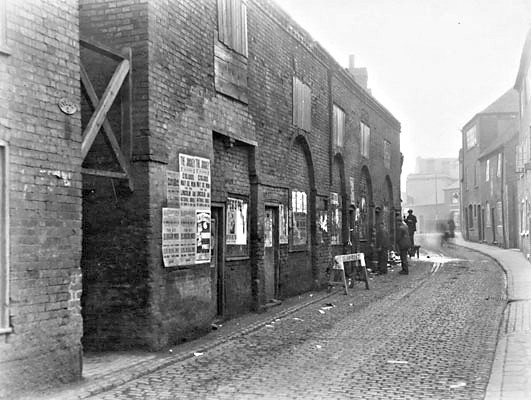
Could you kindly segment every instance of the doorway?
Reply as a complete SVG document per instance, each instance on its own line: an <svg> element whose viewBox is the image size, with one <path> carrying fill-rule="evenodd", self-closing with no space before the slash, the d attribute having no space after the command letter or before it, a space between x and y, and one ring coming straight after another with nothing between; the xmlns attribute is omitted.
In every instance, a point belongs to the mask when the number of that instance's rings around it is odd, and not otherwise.
<svg viewBox="0 0 531 400"><path fill-rule="evenodd" d="M224 280L223 276L224 272L223 264L224 244L224 222L223 218L224 214L224 210L223 206L211 206L211 239L212 243L211 252L211 286L212 300L215 305L216 315L219 316L224 316Z"/></svg>
<svg viewBox="0 0 531 400"><path fill-rule="evenodd" d="M265 210L264 231L264 291L266 303L276 298L278 294L278 258L279 241L278 218L278 207L266 206Z"/></svg>

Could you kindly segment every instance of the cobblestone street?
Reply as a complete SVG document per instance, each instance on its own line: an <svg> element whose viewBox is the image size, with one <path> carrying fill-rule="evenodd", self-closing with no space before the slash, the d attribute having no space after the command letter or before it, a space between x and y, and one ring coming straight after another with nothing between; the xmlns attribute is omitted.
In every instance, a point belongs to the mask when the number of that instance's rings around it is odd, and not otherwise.
<svg viewBox="0 0 531 400"><path fill-rule="evenodd" d="M274 320L263 328L204 352L198 347L195 357L174 364L98 396L102 399L156 398L161 399L250 399L254 398L283 399L361 398L366 399L482 399L486 390L495 349L497 333L504 306L504 280L502 270L486 257L464 249L456 250L446 248L447 262L440 263L432 256L429 262L414 262L409 276L398 275L396 270L385 276L376 276L372 283L375 290L365 291L360 284L346 296L339 291L322 303L314 304L286 317Z"/></svg>

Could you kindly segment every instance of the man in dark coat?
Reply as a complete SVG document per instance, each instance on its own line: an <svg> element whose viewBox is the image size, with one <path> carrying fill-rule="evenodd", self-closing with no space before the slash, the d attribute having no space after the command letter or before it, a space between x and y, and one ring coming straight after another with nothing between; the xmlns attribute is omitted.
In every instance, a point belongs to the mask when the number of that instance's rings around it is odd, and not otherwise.
<svg viewBox="0 0 531 400"><path fill-rule="evenodd" d="M402 274L409 274L408 263L408 252L411 246L410 237L408 227L401 217L397 216L396 220L397 226L397 233L396 242L400 256L402 269L399 273Z"/></svg>
<svg viewBox="0 0 531 400"><path fill-rule="evenodd" d="M377 226L376 235L376 249L378 257L379 274L386 274L388 271L387 265L388 261L388 251L390 247L389 235L385 227L384 222L380 222Z"/></svg>
<svg viewBox="0 0 531 400"><path fill-rule="evenodd" d="M413 214L413 210L409 209L407 217L405 219L409 233L409 239L410 237L411 246L412 250L415 245L414 240L414 236L416 229L417 219L415 215Z"/></svg>

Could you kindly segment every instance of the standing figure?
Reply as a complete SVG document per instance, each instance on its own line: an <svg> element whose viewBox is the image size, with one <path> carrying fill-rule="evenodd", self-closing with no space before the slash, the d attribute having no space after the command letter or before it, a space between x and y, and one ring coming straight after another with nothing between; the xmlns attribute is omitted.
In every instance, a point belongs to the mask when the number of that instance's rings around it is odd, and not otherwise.
<svg viewBox="0 0 531 400"><path fill-rule="evenodd" d="M454 216L452 212L448 220L448 227L450 239L454 239L455 237L455 230L456 226L454 220Z"/></svg>
<svg viewBox="0 0 531 400"><path fill-rule="evenodd" d="M401 274L409 274L408 263L408 252L411 247L411 243L410 238L408 227L405 222L404 223L402 219L399 215L396 220L397 226L397 242L396 242L400 256L402 270L398 272Z"/></svg>
<svg viewBox="0 0 531 400"><path fill-rule="evenodd" d="M377 251L379 274L387 274L388 270L387 266L388 262L388 253L390 246L389 235L385 227L383 220L377 225L376 236L376 251Z"/></svg>
<svg viewBox="0 0 531 400"><path fill-rule="evenodd" d="M413 252L415 244L414 241L414 236L416 229L417 219L415 215L413 214L413 210L409 208L407 217L405 218L405 222L406 222L409 234L409 236L411 244L411 249Z"/></svg>

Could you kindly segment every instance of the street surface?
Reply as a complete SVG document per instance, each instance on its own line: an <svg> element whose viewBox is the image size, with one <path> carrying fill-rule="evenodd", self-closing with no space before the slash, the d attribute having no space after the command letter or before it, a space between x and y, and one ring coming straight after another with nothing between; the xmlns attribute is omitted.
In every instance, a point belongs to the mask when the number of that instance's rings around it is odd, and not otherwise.
<svg viewBox="0 0 531 400"><path fill-rule="evenodd" d="M194 356L94 397L100 399L373 399L483 399L488 382L496 344L497 334L505 303L505 285L503 272L491 259L466 249L449 246L443 249L445 257L424 257L410 266L410 275L397 275L398 268L384 276L375 276L368 292L360 282L346 297L340 290L322 303L313 304L285 317L273 321L262 328L204 352L199 347Z"/></svg>

